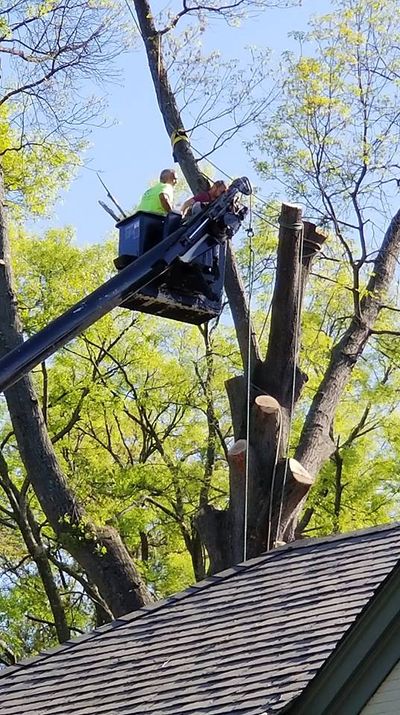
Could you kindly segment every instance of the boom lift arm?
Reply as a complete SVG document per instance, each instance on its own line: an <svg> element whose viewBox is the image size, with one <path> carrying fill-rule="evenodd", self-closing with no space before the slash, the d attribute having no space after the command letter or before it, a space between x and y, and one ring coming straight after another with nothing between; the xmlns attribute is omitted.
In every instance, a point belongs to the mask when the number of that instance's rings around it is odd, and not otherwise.
<svg viewBox="0 0 400 715"><path fill-rule="evenodd" d="M33 368L114 308L121 305L146 285L166 272L177 259L187 263L208 250L213 246L231 237L240 225L243 215L235 216L232 212L233 201L238 192L248 196L251 192L251 185L247 178L243 177L234 181L227 191L197 216L171 234L93 292L84 298L36 334L5 355L0 361L0 392L4 391L14 384Z"/></svg>

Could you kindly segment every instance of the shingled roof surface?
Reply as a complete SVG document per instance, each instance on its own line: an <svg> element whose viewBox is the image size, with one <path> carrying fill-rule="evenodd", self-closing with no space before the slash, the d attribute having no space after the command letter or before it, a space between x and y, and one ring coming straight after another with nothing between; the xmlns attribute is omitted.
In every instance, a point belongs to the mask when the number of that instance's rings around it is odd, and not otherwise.
<svg viewBox="0 0 400 715"><path fill-rule="evenodd" d="M301 692L333 650L341 637L400 558L400 524L328 539L296 542L209 579L175 596L131 614L78 639L0 673L0 715L205 715L267 715L276 713Z"/></svg>

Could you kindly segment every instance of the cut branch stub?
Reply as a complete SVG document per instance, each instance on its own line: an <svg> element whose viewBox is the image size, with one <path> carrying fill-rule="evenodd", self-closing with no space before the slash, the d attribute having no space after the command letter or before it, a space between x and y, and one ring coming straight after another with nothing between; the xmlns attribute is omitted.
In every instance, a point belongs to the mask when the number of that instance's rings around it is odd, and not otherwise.
<svg viewBox="0 0 400 715"><path fill-rule="evenodd" d="M273 524L277 540L284 540L286 542L292 538L292 534L288 529L288 525L292 518L294 513L298 508L302 498L304 498L309 491L315 480L313 476L306 470L300 462L293 458L288 459L288 472L286 480L284 476L286 467L285 461L279 464L277 478L277 488L276 493L280 495L279 498L282 498L283 508L279 525ZM285 486L282 496L283 481L285 481ZM301 495L301 499L299 501L299 495ZM273 513L276 513L276 508Z"/></svg>
<svg viewBox="0 0 400 715"><path fill-rule="evenodd" d="M272 414L276 413L280 411L280 405L276 399L269 395L260 395L255 398L255 404L262 413L268 414Z"/></svg>
<svg viewBox="0 0 400 715"><path fill-rule="evenodd" d="M247 443L246 439L238 439L228 451L228 460L231 467L235 469L236 472L239 472L244 474L246 461Z"/></svg>
<svg viewBox="0 0 400 715"><path fill-rule="evenodd" d="M304 220L303 225L303 266L307 269L309 269L313 258L321 249L327 238L327 235L318 230L315 224ZM308 275L304 274L303 278L306 279Z"/></svg>
<svg viewBox="0 0 400 715"><path fill-rule="evenodd" d="M244 509L244 505L246 498L246 471L247 449L247 441L244 439L239 439L233 445L228 452L230 497L229 500L229 509L232 528L239 533L241 538L243 527ZM249 480L254 471L249 463ZM250 449L249 460L252 454ZM250 491L251 486L249 482L248 486Z"/></svg>
<svg viewBox="0 0 400 715"><path fill-rule="evenodd" d="M289 458L289 469L293 477L297 482L302 484L311 486L313 484L314 480L308 471L294 458Z"/></svg>
<svg viewBox="0 0 400 715"><path fill-rule="evenodd" d="M243 551L245 520L245 507L247 503L247 516L250 523L253 518L252 514L259 504L260 494L256 482L259 471L254 450L245 439L238 439L228 452L229 472L229 521L232 563L238 563L243 560ZM248 480L246 480L246 459L249 463Z"/></svg>
<svg viewBox="0 0 400 715"><path fill-rule="evenodd" d="M286 411L281 409L279 402L271 396L263 394L256 397L251 409L251 433L250 442L256 450L261 470L264 475L270 474L276 458L276 453L278 453L278 458L282 458L286 451L286 443L287 439L288 423ZM265 476L263 476L263 481L265 484Z"/></svg>

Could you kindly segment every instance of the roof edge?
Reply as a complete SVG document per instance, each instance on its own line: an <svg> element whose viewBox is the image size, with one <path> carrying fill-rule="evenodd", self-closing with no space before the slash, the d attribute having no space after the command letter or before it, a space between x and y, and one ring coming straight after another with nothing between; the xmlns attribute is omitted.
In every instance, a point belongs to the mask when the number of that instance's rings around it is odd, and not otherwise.
<svg viewBox="0 0 400 715"><path fill-rule="evenodd" d="M45 650L36 655L23 659L14 665L9 666L0 671L0 678L4 677L17 670L25 669L36 662L40 661L69 649L85 641L93 640L107 632L116 629L137 618L145 617L167 606L180 601L198 592L209 588L215 584L233 578L237 573L249 570L267 561L272 561L287 553L312 546L317 546L333 542L347 540L370 534L400 529L400 521L377 526L319 538L311 537L304 539L299 539L249 560L238 564L214 575L208 577L188 587L184 590L155 602L148 604L137 610L129 613L77 637Z"/></svg>
<svg viewBox="0 0 400 715"><path fill-rule="evenodd" d="M314 677L299 696L280 711L284 715L352 715L359 713L392 669L400 659L400 615L399 611L400 581L400 562L398 562L377 589L373 597L362 610L352 625L343 636L332 653Z"/></svg>

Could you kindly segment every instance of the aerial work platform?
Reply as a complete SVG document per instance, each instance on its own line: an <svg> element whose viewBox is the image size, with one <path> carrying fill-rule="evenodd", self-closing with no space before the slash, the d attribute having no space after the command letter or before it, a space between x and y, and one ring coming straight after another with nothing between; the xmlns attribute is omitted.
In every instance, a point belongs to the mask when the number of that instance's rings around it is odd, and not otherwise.
<svg viewBox="0 0 400 715"><path fill-rule="evenodd" d="M201 245L202 254L192 259L190 263L178 259L168 272L156 278L123 303L123 307L193 324L200 324L218 316L221 312L225 266L226 242L222 240L217 227L213 227L213 232L209 227L210 235L206 235ZM198 218L194 217L188 221L183 222L180 214L172 212L165 216L142 212L138 212L116 224L119 231L119 256L114 262L119 271L136 260L173 233L187 232Z"/></svg>
<svg viewBox="0 0 400 715"><path fill-rule="evenodd" d="M115 307L119 306L198 324L218 315L222 305L222 289L226 242L239 228L246 213L246 208L237 209L234 200L238 193L248 195L252 192L249 180L245 177L234 181L227 191L198 214L185 223L179 220L173 212L163 223L149 225L149 214L129 217L118 223L120 238L119 255L116 261L119 272L96 290L73 306L43 329L0 359L0 391L4 391L16 382L25 374Z"/></svg>

